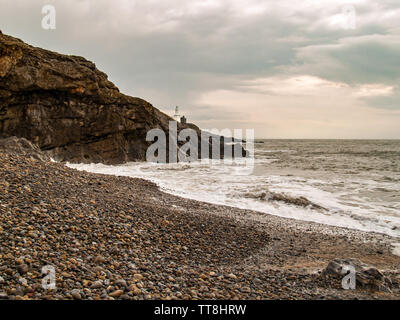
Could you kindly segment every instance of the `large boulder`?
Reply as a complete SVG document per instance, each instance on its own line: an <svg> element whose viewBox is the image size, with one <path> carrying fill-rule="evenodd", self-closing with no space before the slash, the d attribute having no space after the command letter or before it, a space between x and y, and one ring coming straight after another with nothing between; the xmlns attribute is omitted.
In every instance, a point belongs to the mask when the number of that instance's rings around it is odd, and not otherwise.
<svg viewBox="0 0 400 320"><path fill-rule="evenodd" d="M388 275L387 277L383 272L372 266L364 263L357 259L342 259L336 258L329 262L326 268L322 272L322 276L326 279L331 279L342 280L349 272L349 267L351 267L355 272L356 287L376 291L391 292L392 287L397 286L397 279L394 284Z"/></svg>
<svg viewBox="0 0 400 320"><path fill-rule="evenodd" d="M51 161L50 157L46 156L38 147L31 142L24 138L10 137L8 138L0 139L0 150L4 150L10 153L15 154L27 156L31 157L37 160L46 161Z"/></svg>

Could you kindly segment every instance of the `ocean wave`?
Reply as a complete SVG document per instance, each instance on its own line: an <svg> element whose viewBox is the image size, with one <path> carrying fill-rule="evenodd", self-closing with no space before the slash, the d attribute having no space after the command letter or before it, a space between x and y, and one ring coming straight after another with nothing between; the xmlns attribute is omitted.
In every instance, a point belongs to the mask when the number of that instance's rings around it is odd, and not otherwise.
<svg viewBox="0 0 400 320"><path fill-rule="evenodd" d="M243 196L245 198L249 198L258 200L263 201L271 201L284 202L284 203L301 207L322 210L327 211L327 209L319 205L314 203L308 199L302 196L298 197L293 197L286 194L273 192L269 191L264 191L266 192L256 193L257 194L251 193L244 193Z"/></svg>
<svg viewBox="0 0 400 320"><path fill-rule="evenodd" d="M365 168L372 168L376 164L373 157L370 164L356 159L352 161L347 158L328 158L332 155L323 152L315 158L304 152L271 153L267 151L296 150L296 141L280 146L274 140L272 148L268 143L258 145L255 149L254 173L240 176L233 174L240 164L228 165L222 160L209 161L203 160L191 163L163 164L137 162L116 166L108 166L100 164L89 164L68 165L74 168L91 172L144 178L157 184L164 192L195 200L252 210L267 214L372 232L379 232L400 238L400 214L398 197L393 190L399 190L399 177L391 171L382 174L381 170L386 164L368 171ZM312 142L298 142L298 148L307 149ZM318 147L312 146L312 148L327 148L330 142L319 142Z"/></svg>

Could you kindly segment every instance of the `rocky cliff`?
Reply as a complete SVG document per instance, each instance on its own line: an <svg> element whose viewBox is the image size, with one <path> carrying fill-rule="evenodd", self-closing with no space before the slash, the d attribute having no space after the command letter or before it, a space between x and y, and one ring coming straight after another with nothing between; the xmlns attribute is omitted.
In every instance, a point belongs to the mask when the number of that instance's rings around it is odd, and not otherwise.
<svg viewBox="0 0 400 320"><path fill-rule="evenodd" d="M16 136L25 138L33 142L49 155L60 161L81 162L101 162L110 164L121 163L132 160L144 160L147 148L151 143L145 140L147 131L154 128L159 128L167 132L170 118L144 100L122 94L114 84L107 79L107 75L96 68L95 64L81 57L64 55L28 45L21 40L0 33L0 137ZM179 124L178 130L185 127Z"/></svg>

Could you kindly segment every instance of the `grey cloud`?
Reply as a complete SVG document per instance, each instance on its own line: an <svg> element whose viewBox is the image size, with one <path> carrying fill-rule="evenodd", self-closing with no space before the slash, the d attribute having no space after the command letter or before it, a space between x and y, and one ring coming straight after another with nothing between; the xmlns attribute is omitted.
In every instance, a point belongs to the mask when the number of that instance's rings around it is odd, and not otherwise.
<svg viewBox="0 0 400 320"><path fill-rule="evenodd" d="M394 87L393 94L386 96L366 97L362 98L367 104L375 108L381 109L394 110L400 110L400 87L398 86Z"/></svg>
<svg viewBox="0 0 400 320"><path fill-rule="evenodd" d="M198 12L189 10L191 1L170 0L166 1L118 1L94 0L48 1L55 4L57 9L57 29L53 31L43 31L40 26L41 15L40 9L47 1L17 0L12 2L0 0L0 30L34 45L69 54L81 55L95 62L124 93L144 98L163 110L172 110L173 106L179 105L192 115L192 119L205 120L224 115L214 108L198 102L205 92L216 90L238 90L244 81L264 77L306 74L353 85L378 82L390 85L400 79L400 67L398 63L400 44L394 18L368 20L369 15L396 9L399 5L397 0L371 0L356 7L359 24L355 30L334 29L323 26L323 18L340 12L341 6L334 1L326 5L303 8L300 2L295 4L291 1L259 1L270 4L269 9L264 13L248 17L233 9L231 1L222 2L222 6L212 6L208 9ZM369 104L378 102L382 105L395 104L397 96L364 100ZM233 120L244 116L238 112L228 116ZM126 10L118 9L119 2L128 6Z"/></svg>
<svg viewBox="0 0 400 320"><path fill-rule="evenodd" d="M289 68L301 73L306 71L310 74L322 77L331 80L346 82L350 84L369 83L384 83L389 84L400 78L400 66L397 61L400 54L400 38L389 36L374 35L372 36L346 38L333 45L310 46L298 49L297 60L297 65Z"/></svg>

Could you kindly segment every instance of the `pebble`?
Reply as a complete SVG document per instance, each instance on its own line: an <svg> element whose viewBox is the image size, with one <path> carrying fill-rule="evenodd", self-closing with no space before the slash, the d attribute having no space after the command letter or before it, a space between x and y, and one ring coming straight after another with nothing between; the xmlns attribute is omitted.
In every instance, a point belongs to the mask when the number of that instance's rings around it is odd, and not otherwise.
<svg viewBox="0 0 400 320"><path fill-rule="evenodd" d="M128 287L127 283L126 281L122 279L119 279L115 281L114 284L120 287Z"/></svg>
<svg viewBox="0 0 400 320"><path fill-rule="evenodd" d="M135 285L133 284L128 287L128 291L129 291L136 295L139 295L143 292Z"/></svg>
<svg viewBox="0 0 400 320"><path fill-rule="evenodd" d="M17 266L17 271L22 275L28 272L29 269L27 264L21 264Z"/></svg>
<svg viewBox="0 0 400 320"><path fill-rule="evenodd" d="M134 274L133 278L135 281L139 281L143 279L143 275L139 274Z"/></svg>
<svg viewBox="0 0 400 320"><path fill-rule="evenodd" d="M80 291L81 290L75 289L71 291L71 295L74 299L79 300L83 299L82 298Z"/></svg>
<svg viewBox="0 0 400 320"><path fill-rule="evenodd" d="M124 291L122 290L116 290L114 291L108 295L114 298L121 297L119 296L123 295Z"/></svg>
<svg viewBox="0 0 400 320"><path fill-rule="evenodd" d="M95 257L94 260L95 263L103 263L105 262L105 258L103 256L99 255Z"/></svg>
<svg viewBox="0 0 400 320"><path fill-rule="evenodd" d="M90 288L94 289L98 289L102 287L103 287L103 282L99 280L96 281L91 284Z"/></svg>

